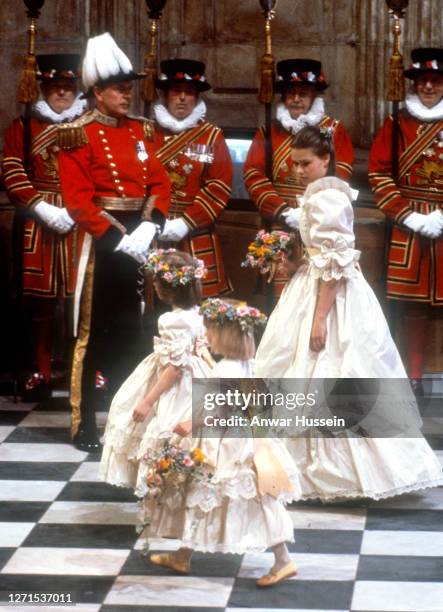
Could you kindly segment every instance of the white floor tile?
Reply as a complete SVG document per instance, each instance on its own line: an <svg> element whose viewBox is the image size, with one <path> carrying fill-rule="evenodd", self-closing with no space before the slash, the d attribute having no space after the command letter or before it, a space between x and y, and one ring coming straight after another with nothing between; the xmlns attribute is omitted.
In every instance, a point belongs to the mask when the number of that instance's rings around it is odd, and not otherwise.
<svg viewBox="0 0 443 612"><path fill-rule="evenodd" d="M407 494L379 501L373 501L369 502L371 507L406 509L428 509L443 510L443 487L434 487L415 493Z"/></svg>
<svg viewBox="0 0 443 612"><path fill-rule="evenodd" d="M378 531L364 531L361 549L361 555L396 555L405 557L416 556L443 556L443 533L438 532L414 531L395 531L382 530Z"/></svg>
<svg viewBox="0 0 443 612"><path fill-rule="evenodd" d="M35 525L35 523L27 522L0 522L0 548L5 547L19 547L23 542Z"/></svg>
<svg viewBox="0 0 443 612"><path fill-rule="evenodd" d="M62 575L107 576L117 576L131 551L124 549L120 550L112 549L59 548L22 547L18 549L7 562L1 573L6 574L29 574Z"/></svg>
<svg viewBox="0 0 443 612"><path fill-rule="evenodd" d="M180 546L180 540L157 538L149 538L149 549L154 551L173 551L177 550ZM136 542L134 548L136 550L143 550L145 547L145 538L141 536Z"/></svg>
<svg viewBox="0 0 443 612"><path fill-rule="evenodd" d="M26 443L3 443L0 447L0 461L42 462L81 462L87 457L87 453L78 450L69 444Z"/></svg>
<svg viewBox="0 0 443 612"><path fill-rule="evenodd" d="M0 442L3 442L15 428L15 426L0 426Z"/></svg>
<svg viewBox="0 0 443 612"><path fill-rule="evenodd" d="M400 582L356 581L351 608L355 612L443 612L443 583Z"/></svg>
<svg viewBox="0 0 443 612"><path fill-rule="evenodd" d="M100 462L92 462L88 461L81 464L73 475L70 479L70 481L95 482L103 482L98 473L99 471Z"/></svg>
<svg viewBox="0 0 443 612"><path fill-rule="evenodd" d="M297 508L289 511L295 529L320 529L343 530L363 530L366 522L366 509L362 508L351 509L347 508L316 508Z"/></svg>
<svg viewBox="0 0 443 612"><path fill-rule="evenodd" d="M174 576L119 576L107 596L104 603L111 605L144 606L186 606L198 608L203 607L226 607L234 582L233 578Z"/></svg>
<svg viewBox="0 0 443 612"><path fill-rule="evenodd" d="M136 503L102 502L54 502L42 517L38 523L71 524L103 524L126 525L135 525L136 521Z"/></svg>
<svg viewBox="0 0 443 612"><path fill-rule="evenodd" d="M292 579L303 580L353 581L356 577L359 555L321 554L294 553L290 556L297 566L298 574ZM273 564L274 558L273 553L262 553L260 554L245 554L239 572L238 576L244 578L251 578L256 579L269 571Z"/></svg>
<svg viewBox="0 0 443 612"><path fill-rule="evenodd" d="M54 501L66 484L66 481L41 481L33 480L29 481L23 480L0 480L0 501Z"/></svg>

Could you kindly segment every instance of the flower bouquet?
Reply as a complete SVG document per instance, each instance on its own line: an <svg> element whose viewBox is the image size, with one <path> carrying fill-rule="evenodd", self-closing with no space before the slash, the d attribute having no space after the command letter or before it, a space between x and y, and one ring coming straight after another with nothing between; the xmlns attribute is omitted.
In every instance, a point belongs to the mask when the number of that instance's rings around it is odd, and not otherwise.
<svg viewBox="0 0 443 612"><path fill-rule="evenodd" d="M190 478L201 480L210 479L212 476L205 456L201 449L197 447L191 450L184 450L179 446L171 444L170 440L166 440L163 445L161 451L150 451L143 456L142 461L148 465L148 475L146 481L148 490L146 495L151 498L158 497L167 486L178 487L182 485Z"/></svg>
<svg viewBox="0 0 443 612"><path fill-rule="evenodd" d="M254 240L248 247L248 252L245 260L241 263L242 267L248 267L257 268L261 274L269 274L268 282L271 282L273 278L278 265L284 263L290 254L295 241L295 235L283 231L275 230L271 232L267 232L261 229L257 234Z"/></svg>

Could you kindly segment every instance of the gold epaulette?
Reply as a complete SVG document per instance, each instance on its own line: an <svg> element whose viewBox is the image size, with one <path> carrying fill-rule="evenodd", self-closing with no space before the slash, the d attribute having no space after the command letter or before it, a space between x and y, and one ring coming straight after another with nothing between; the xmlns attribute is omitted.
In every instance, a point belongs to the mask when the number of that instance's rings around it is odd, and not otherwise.
<svg viewBox="0 0 443 612"><path fill-rule="evenodd" d="M141 116L129 116L129 118L138 121L142 123L144 136L146 140L151 141L155 140L154 139L154 123L153 121Z"/></svg>
<svg viewBox="0 0 443 612"><path fill-rule="evenodd" d="M70 123L63 123L59 124L57 132L57 144L61 149L68 150L80 147L88 143L87 135L84 129L84 126L94 121L93 113L90 110L82 115L82 116Z"/></svg>

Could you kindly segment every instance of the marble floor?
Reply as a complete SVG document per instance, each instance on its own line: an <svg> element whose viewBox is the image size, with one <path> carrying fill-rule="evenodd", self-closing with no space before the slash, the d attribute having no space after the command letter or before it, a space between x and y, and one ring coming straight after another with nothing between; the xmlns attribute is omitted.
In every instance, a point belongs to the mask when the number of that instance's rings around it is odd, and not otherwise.
<svg viewBox="0 0 443 612"><path fill-rule="evenodd" d="M58 398L37 406L11 402L7 397L0 397L0 610L31 610L32 606L6 606L7 592L56 592L72 593L76 606L37 606L35 610L76 610L92 612L147 610L160 612L232 612L246 609L250 612L443 612L443 487L379 502L358 501L339 504L295 504L290 508L296 537L290 551L299 568L299 575L274 589L258 590L254 580L271 566L271 553L238 555L195 555L190 576L181 576L146 563L135 529L135 499L129 492L101 483L98 478L98 456L80 452L71 446L68 433L69 415L66 399ZM443 407L438 400L424 405L425 428L431 443L443 464ZM151 550L174 550L174 541L152 541ZM99 424L104 425L107 416L99 414Z"/></svg>

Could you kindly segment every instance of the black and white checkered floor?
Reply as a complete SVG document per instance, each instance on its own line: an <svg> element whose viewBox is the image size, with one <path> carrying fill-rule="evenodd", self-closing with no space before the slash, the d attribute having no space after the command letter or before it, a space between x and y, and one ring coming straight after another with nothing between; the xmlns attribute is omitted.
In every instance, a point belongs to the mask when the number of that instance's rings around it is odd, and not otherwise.
<svg viewBox="0 0 443 612"><path fill-rule="evenodd" d="M407 495L382 502L362 502L328 505L300 504L292 507L296 543L290 549L299 569L299 575L273 589L258 590L254 580L271 566L271 553L241 556L229 555L195 555L190 576L179 576L148 564L142 556L134 527L135 499L128 493L99 482L97 477L98 457L78 451L70 445L68 432L69 418L65 399L53 400L46 405L13 404L3 397L0 403L0 593L13 592L71 592L77 601L76 607L36 607L37 610L127 611L131 610L220 612L247 609L251 612L289 611L332 612L443 612L443 488L431 489L420 494ZM436 400L425 408L426 426L433 429L429 439L443 463L443 400ZM152 550L175 549L175 542L152 542ZM21 610L21 606L0 605L0 610ZM99 415L99 422L104 423L105 413Z"/></svg>

